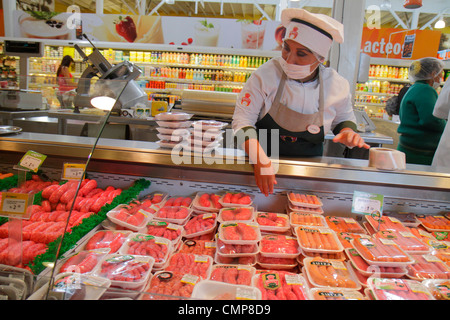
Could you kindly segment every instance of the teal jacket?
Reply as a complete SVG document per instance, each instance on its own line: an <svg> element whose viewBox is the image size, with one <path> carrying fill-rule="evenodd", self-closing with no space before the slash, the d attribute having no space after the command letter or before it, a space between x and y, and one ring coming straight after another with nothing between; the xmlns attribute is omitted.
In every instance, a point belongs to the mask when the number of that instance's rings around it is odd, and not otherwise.
<svg viewBox="0 0 450 320"><path fill-rule="evenodd" d="M400 124L397 131L399 134L399 147L398 149L406 153L407 162L412 163L420 163L413 160L408 161L408 152L411 152L411 154L424 155L432 158L437 147L445 126L446 121L433 116L433 111L438 95L435 89L429 85L424 81L418 81L412 85L406 93L401 102L399 113L400 120Z"/></svg>

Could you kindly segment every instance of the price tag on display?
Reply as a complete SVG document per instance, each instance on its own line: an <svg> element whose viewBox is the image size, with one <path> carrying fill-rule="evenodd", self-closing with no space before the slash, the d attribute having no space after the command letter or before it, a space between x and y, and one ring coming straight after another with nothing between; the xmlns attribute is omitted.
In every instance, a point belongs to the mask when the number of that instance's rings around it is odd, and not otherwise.
<svg viewBox="0 0 450 320"><path fill-rule="evenodd" d="M44 161L47 157L47 156L30 150L25 154L19 162L18 166L21 168L27 169L36 173Z"/></svg>
<svg viewBox="0 0 450 320"><path fill-rule="evenodd" d="M70 163L64 163L63 168L62 180L77 180L81 179L85 170L86 165L84 164Z"/></svg>
<svg viewBox="0 0 450 320"><path fill-rule="evenodd" d="M24 217L29 213L28 210L29 205L33 203L34 195L32 194L15 193L7 192L2 192L1 196L0 209L0 214L8 216L12 215L16 215Z"/></svg>
<svg viewBox="0 0 450 320"><path fill-rule="evenodd" d="M353 196L352 209L352 213L361 214L371 215L375 214L381 216L383 209L383 203L384 197L383 195L364 192L355 191Z"/></svg>

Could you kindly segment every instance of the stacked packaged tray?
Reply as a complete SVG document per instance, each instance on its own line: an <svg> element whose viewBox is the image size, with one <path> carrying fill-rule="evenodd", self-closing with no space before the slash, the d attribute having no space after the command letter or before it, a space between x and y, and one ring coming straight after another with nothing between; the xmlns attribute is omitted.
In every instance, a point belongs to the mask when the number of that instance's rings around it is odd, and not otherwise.
<svg viewBox="0 0 450 320"><path fill-rule="evenodd" d="M181 147L189 147L189 143L192 129L192 121L190 121L192 115L187 113L179 112L163 112L165 113L160 113L155 116L155 119L158 126L156 128L158 132L157 136L160 140L155 143L158 143L161 148L165 148L172 149L176 147L181 149Z"/></svg>
<svg viewBox="0 0 450 320"><path fill-rule="evenodd" d="M220 121L212 120L197 120L199 121L194 121L192 125L193 129L192 134L188 140L188 149L194 152L198 153L207 152L209 153L219 148L223 139L224 130L221 130L228 124Z"/></svg>

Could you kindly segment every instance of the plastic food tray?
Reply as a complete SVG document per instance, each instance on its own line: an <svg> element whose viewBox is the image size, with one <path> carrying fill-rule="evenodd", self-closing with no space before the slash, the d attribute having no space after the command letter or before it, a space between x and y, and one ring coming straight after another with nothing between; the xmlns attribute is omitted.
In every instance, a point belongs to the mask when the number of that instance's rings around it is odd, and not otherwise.
<svg viewBox="0 0 450 320"><path fill-rule="evenodd" d="M155 268L159 268L165 265L173 251L172 242L168 239L162 237L158 237L146 234L138 233L131 233L127 238L127 239L119 251L119 254L125 255L129 254L134 255L140 255L151 256L155 259L153 266ZM160 249L154 247L152 251L143 250L142 252L130 252L130 246L137 242L146 242L149 241L153 242L162 248L166 248L164 255L159 259L162 261L159 261L157 256L155 257L159 252L164 252Z"/></svg>
<svg viewBox="0 0 450 320"><path fill-rule="evenodd" d="M251 255L256 255L259 251L259 247L257 243L251 244L243 244L245 245L237 244L229 244L225 243L219 239L216 233L217 252L222 256L228 258L236 258L243 257Z"/></svg>
<svg viewBox="0 0 450 320"><path fill-rule="evenodd" d="M232 284L215 281L203 280L196 284L193 290L192 298L196 299L217 300L261 300L261 291L257 288L250 286Z"/></svg>
<svg viewBox="0 0 450 320"><path fill-rule="evenodd" d="M224 207L243 207L252 206L255 197L253 194L242 192L233 192L226 191L223 195L219 200L219 203ZM251 200L250 203L242 204L237 203L233 202L224 202L224 198L228 195L227 194L235 195L236 194L244 194L245 196L249 196Z"/></svg>
<svg viewBox="0 0 450 320"><path fill-rule="evenodd" d="M428 291L427 287L420 282L415 280L403 279L396 279L380 278L370 277L367 281L368 285L368 289L372 292L375 299L378 300L435 300L431 293Z"/></svg>
<svg viewBox="0 0 450 320"><path fill-rule="evenodd" d="M295 237L280 235L264 235L259 243L259 252L262 256L266 257L279 258L296 258L301 252L300 248L297 241ZM268 247L274 250L271 251L267 251Z"/></svg>
<svg viewBox="0 0 450 320"><path fill-rule="evenodd" d="M181 240L183 233L183 226L181 225L171 223L163 221L153 220L152 220L148 222L146 226L138 231L138 233L143 233L166 238L170 240L174 249L176 248L176 244L178 244ZM171 234L176 233L177 235L175 238L171 237L172 238L168 238L166 237L169 237L164 235L164 231L156 232L156 231L149 233L148 228L152 227L153 226L158 229L161 228L168 229L172 231Z"/></svg>
<svg viewBox="0 0 450 320"><path fill-rule="evenodd" d="M140 200L142 202L147 201L145 200L150 200L153 205L160 205L164 203L168 196L168 193L166 192L159 191L155 191L151 193L143 196ZM155 197L159 197L157 198L155 200Z"/></svg>
<svg viewBox="0 0 450 320"><path fill-rule="evenodd" d="M208 139L204 139L194 136L192 136L187 139L187 140L191 145L212 148L220 146L220 143L223 139L223 137L217 137L217 138L212 140Z"/></svg>
<svg viewBox="0 0 450 320"><path fill-rule="evenodd" d="M416 217L420 223L426 230L430 232L439 231L450 232L450 219L448 219L444 216L434 215L436 216L418 215Z"/></svg>
<svg viewBox="0 0 450 320"><path fill-rule="evenodd" d="M161 270L155 273L147 283L143 291L138 298L140 300L178 300L182 298L190 298L192 295L194 287L201 279L199 276L190 274L182 274L170 271Z"/></svg>
<svg viewBox="0 0 450 320"><path fill-rule="evenodd" d="M258 254L256 258L257 258L257 264L262 268L268 270L289 270L289 271L293 269L297 266L298 263L296 258L281 258L265 257L260 254Z"/></svg>
<svg viewBox="0 0 450 320"><path fill-rule="evenodd" d="M118 205L117 207L107 212L107 216L110 221L116 224L137 232L138 231L148 223L153 217L153 215L152 215L147 212L143 210L139 210L144 214L145 217L142 222L138 225L133 225L126 222L122 220L116 218L117 215L121 209L126 207L126 205Z"/></svg>
<svg viewBox="0 0 450 320"><path fill-rule="evenodd" d="M366 231L354 218L350 217L327 216L326 216L325 219L328 226L330 228L336 232L340 232L357 233L366 234Z"/></svg>
<svg viewBox="0 0 450 320"><path fill-rule="evenodd" d="M295 233L297 237L298 242L301 248L305 252L329 252L333 253L338 252L342 252L344 249L341 243L338 239L336 233L332 230L328 228L320 227L303 226L299 226L295 228ZM327 239L328 245L326 243L323 239ZM313 240L315 245L310 245Z"/></svg>
<svg viewBox="0 0 450 320"><path fill-rule="evenodd" d="M215 256L214 258L214 262L218 264L229 264L244 265L255 266L257 262L257 254L247 254L239 256L235 256L223 255L219 253L219 250L216 250Z"/></svg>
<svg viewBox="0 0 450 320"><path fill-rule="evenodd" d="M326 222L324 216L314 213L295 212L291 212L289 213L290 219L290 224L294 229L295 231L295 227L300 226L313 226L328 227Z"/></svg>
<svg viewBox="0 0 450 320"><path fill-rule="evenodd" d="M179 135L174 135L164 134L158 133L157 136L161 141L179 142L184 141L188 142L189 140L189 138Z"/></svg>
<svg viewBox="0 0 450 320"><path fill-rule="evenodd" d="M387 211L383 210L383 215L396 218L397 219L402 222L405 226L412 227L416 227L420 225L420 221L418 221L415 214L411 212L401 212Z"/></svg>
<svg viewBox="0 0 450 320"><path fill-rule="evenodd" d="M342 289L357 290L361 290L361 285L348 262L338 261L339 260L316 258L305 258L303 262L309 282L315 287L337 287ZM325 283L327 279L327 275L325 275L321 272L328 272L328 277L332 277L335 282L338 275L343 283L349 284L349 286L341 286L340 283L330 284L323 284L318 282L319 277L323 278Z"/></svg>
<svg viewBox="0 0 450 320"><path fill-rule="evenodd" d="M222 140L223 138L223 134L226 132L223 130L218 130L220 131L214 130L203 131L199 130L193 130L193 135L192 135L194 139L199 139L211 141L214 141L218 139Z"/></svg>
<svg viewBox="0 0 450 320"><path fill-rule="evenodd" d="M183 227L183 237L188 239L195 238L199 236L208 234L214 231L217 225L217 213L206 213L204 214L196 215L186 222ZM201 230L196 232L190 233L187 232L189 225L195 223L192 221L197 221L197 220L201 222L204 219L213 220L213 222L211 223L209 228Z"/></svg>
<svg viewBox="0 0 450 320"><path fill-rule="evenodd" d="M214 203L210 200L211 205L207 207L200 204L200 197L205 194L208 194L210 199L211 195L217 195L219 200L222 195L222 193L212 193L198 192L195 197L192 204L193 208L200 211L209 212L218 212L221 208L222 210L222 205L217 200L218 207L214 207Z"/></svg>
<svg viewBox="0 0 450 320"><path fill-rule="evenodd" d="M219 131L221 130L228 125L227 123L214 120L197 120L199 121L194 121L192 124L195 130L210 131L210 132L215 131Z"/></svg>
<svg viewBox="0 0 450 320"><path fill-rule="evenodd" d="M289 220L289 215L282 213L265 212L259 211L256 215L255 221L259 224L261 232L268 232L281 233L288 232L291 227ZM276 223L281 225L268 225L266 219L267 219ZM283 222L282 226L281 222Z"/></svg>
<svg viewBox="0 0 450 320"><path fill-rule="evenodd" d="M184 253L176 252L170 256L168 264L165 269L167 271L197 275L203 279L207 279L210 274L214 259L208 255L200 255L189 253ZM205 268L199 268L203 266Z"/></svg>
<svg viewBox="0 0 450 320"><path fill-rule="evenodd" d="M175 142L168 140L160 140L155 142L162 148L172 149L177 148L187 150L189 146L187 142L185 141Z"/></svg>
<svg viewBox="0 0 450 320"><path fill-rule="evenodd" d="M253 222L230 221L220 224L219 229L219 239L223 242L227 244L236 244L240 245L257 244L261 239L261 233L258 224ZM254 232L254 236L251 237L251 239L242 239L242 235L243 234L239 233L239 239L232 239L228 236L229 232L226 228L235 228L234 230L238 233L237 228L240 224L246 228L252 228Z"/></svg>
<svg viewBox="0 0 450 320"><path fill-rule="evenodd" d="M163 112L156 115L154 116L155 120L160 121L182 121L189 120L192 118L193 114L190 114L182 112Z"/></svg>
<svg viewBox="0 0 450 320"><path fill-rule="evenodd" d="M410 254L425 254L430 252L431 248L425 244L410 232L395 232L388 230L386 231L380 231L375 234L374 237L380 239L389 239L396 243L401 249Z"/></svg>
<svg viewBox="0 0 450 320"><path fill-rule="evenodd" d="M286 212L295 212L308 213L323 214L324 212L323 208L321 207L313 208L301 206L294 206L289 200L286 207Z"/></svg>
<svg viewBox="0 0 450 320"><path fill-rule="evenodd" d="M449 301L450 299L450 280L448 279L428 279L430 280L426 280L422 281L422 283L429 291L434 297L437 300L444 300Z"/></svg>
<svg viewBox="0 0 450 320"><path fill-rule="evenodd" d="M412 264L407 266L408 271L407 276L411 279L420 281L430 279L450 279L450 268L441 260L435 256L430 254L426 254L424 255L411 255L415 262Z"/></svg>
<svg viewBox="0 0 450 320"><path fill-rule="evenodd" d="M222 282L226 283L243 285L250 286L252 281L252 277L256 274L256 268L252 266L247 265L231 264L214 264L208 280Z"/></svg>
<svg viewBox="0 0 450 320"><path fill-rule="evenodd" d="M376 265L386 267L405 267L408 265L414 263L413 258L393 242L386 245L392 246L398 252L404 256L409 260L405 261L376 261L372 260L368 257L355 245L355 241L362 241L365 247L382 246L386 246L379 240L374 238L370 239L359 238L357 239L351 240L351 243L363 259L370 265ZM381 254L385 255L384 250ZM383 242L387 244L387 241Z"/></svg>
<svg viewBox="0 0 450 320"><path fill-rule="evenodd" d="M252 285L261 290L262 300L270 300L274 299L281 300L281 299L285 300L289 299L296 300L309 300L309 286L307 281L303 275L282 270L269 270L258 272L252 279Z"/></svg>
<svg viewBox="0 0 450 320"><path fill-rule="evenodd" d="M238 207L227 207L220 209L217 220L220 223L228 222L230 221L251 222L255 222L256 215L256 211L254 207L250 206L240 206ZM242 209L244 209L249 213L248 217L244 215L243 219L239 219L239 218L240 217L235 215L239 214ZM233 213L232 219L224 219L224 212L228 212L226 211L232 211Z"/></svg>
<svg viewBox="0 0 450 320"><path fill-rule="evenodd" d="M192 131L192 128L172 128L160 127L156 127L156 129L159 133L167 135L171 135L182 136L186 138L190 136Z"/></svg>
<svg viewBox="0 0 450 320"><path fill-rule="evenodd" d="M186 239L181 243L179 248L176 252L185 253L191 253L203 255L209 255L214 258L217 246L216 242L211 240L196 240Z"/></svg>
<svg viewBox="0 0 450 320"><path fill-rule="evenodd" d="M157 125L161 127L177 129L178 128L186 128L191 127L192 123L192 121L156 121Z"/></svg>
<svg viewBox="0 0 450 320"><path fill-rule="evenodd" d="M309 291L309 295L311 300L367 300L366 297L356 290L345 290L337 288L311 288Z"/></svg>
<svg viewBox="0 0 450 320"><path fill-rule="evenodd" d="M154 220L164 221L170 223L181 225L185 225L190 218L192 214L193 209L189 207L179 206L163 206L156 212L154 216ZM163 217L162 215L162 211L165 210L172 210L172 211L176 210L180 210L182 209L187 211L186 217L178 219L177 218L167 217Z"/></svg>
<svg viewBox="0 0 450 320"><path fill-rule="evenodd" d="M109 248L104 249L84 250L76 252L65 258L59 261L56 266L55 269L56 274L63 273L93 274L95 269L102 260L109 252ZM91 263L91 268L86 272L82 272L79 266L83 261ZM65 263L69 261L71 258L73 262L70 262L70 265L66 266L66 270L61 270ZM85 260L89 256L93 256L95 260Z"/></svg>
<svg viewBox="0 0 450 320"><path fill-rule="evenodd" d="M361 256L355 249L345 249L345 252L348 258L354 269L366 277L373 276L377 276L385 278L400 278L406 275L407 271L406 267L384 267L376 265L369 265ZM361 258L361 262L360 260L358 264L358 258Z"/></svg>
<svg viewBox="0 0 450 320"><path fill-rule="evenodd" d="M287 194L289 201L292 205L300 207L319 208L323 206L323 204L319 197L315 195L303 193L300 193L296 191L288 191ZM302 201L298 201L294 196L295 195L299 195L302 199Z"/></svg>
<svg viewBox="0 0 450 320"><path fill-rule="evenodd" d="M125 241L128 236L133 231L127 230L100 230L95 233L87 239L80 244L79 249L82 250L90 250L106 248L111 250L109 252L110 254L118 252L118 251ZM113 237L110 238L110 235L106 235L109 231ZM90 240L92 242L89 244ZM93 243L95 240L95 244Z"/></svg>
<svg viewBox="0 0 450 320"><path fill-rule="evenodd" d="M140 289L144 286L151 274L152 269L155 261L153 257L149 256L131 255L111 254L106 256L103 260L96 268L93 274L99 277L108 278L111 282L111 286L118 287L125 289ZM102 264L107 263L116 264L118 272L121 273L126 271L129 263L143 263L148 265L148 268L143 275L143 277L138 281L122 281L118 280L110 279L107 273L102 272L103 267Z"/></svg>
<svg viewBox="0 0 450 320"><path fill-rule="evenodd" d="M382 216L381 218L377 217L375 218L370 215L365 215L366 220L367 220L375 232L387 230L390 230L398 232L406 232L408 231L407 227L402 224L400 220L399 220L394 217ZM381 223L378 222L381 221Z"/></svg>

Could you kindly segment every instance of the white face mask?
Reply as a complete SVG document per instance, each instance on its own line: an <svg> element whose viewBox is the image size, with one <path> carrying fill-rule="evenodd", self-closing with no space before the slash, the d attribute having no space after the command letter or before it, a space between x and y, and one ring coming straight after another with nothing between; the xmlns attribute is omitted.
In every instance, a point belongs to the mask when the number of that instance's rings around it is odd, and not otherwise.
<svg viewBox="0 0 450 320"><path fill-rule="evenodd" d="M440 82L433 82L433 86L431 86L435 89L439 88L440 86Z"/></svg>
<svg viewBox="0 0 450 320"><path fill-rule="evenodd" d="M289 78L294 79L303 79L309 76L314 72L318 65L311 72L311 66L313 66L316 62L313 63L308 65L301 65L291 64L287 63L282 57L279 61L281 66L283 70Z"/></svg>

